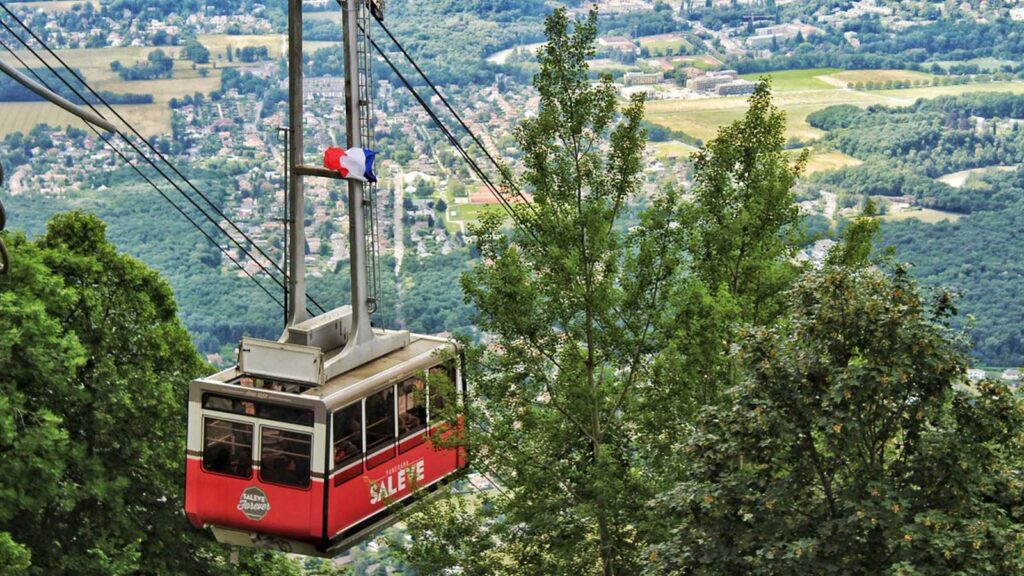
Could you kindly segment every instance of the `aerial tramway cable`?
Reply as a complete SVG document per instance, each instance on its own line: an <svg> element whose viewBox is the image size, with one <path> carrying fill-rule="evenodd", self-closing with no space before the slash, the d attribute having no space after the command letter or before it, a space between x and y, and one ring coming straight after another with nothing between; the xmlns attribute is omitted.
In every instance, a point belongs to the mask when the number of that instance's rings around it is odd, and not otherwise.
<svg viewBox="0 0 1024 576"><path fill-rule="evenodd" d="M88 127L116 154L173 207L212 244L217 248L279 306L283 306L282 302L272 293L235 258L222 246L188 214L161 189L135 164L104 135L95 127L87 123ZM0 46L8 52L45 87L52 91L44 79L25 63L7 44L0 40ZM6 253L4 253L5 265L0 273L7 271Z"/></svg>
<svg viewBox="0 0 1024 576"><path fill-rule="evenodd" d="M386 26L381 18L376 18L377 23L414 69L440 100L445 107L499 172L509 187L519 197L521 201L529 207L531 211L535 211L532 205L527 200L515 183L513 177L508 173L507 168L498 162L473 131L466 123L431 79L425 73L409 53Z"/></svg>
<svg viewBox="0 0 1024 576"><path fill-rule="evenodd" d="M198 194L246 241L262 256L283 274L283 270L246 234L162 154L151 144L98 93L65 62L41 39L4 4L0 2L0 7L13 18L74 77L121 121ZM209 221L233 243L277 285L283 288L283 283L237 240L228 231L224 229L151 159L124 133L116 131L119 136ZM98 136L170 203L223 252L249 277L261 287L279 305L284 306L277 298L272 296L265 287L179 207L175 204L148 178L119 151L113 144L94 129ZM94 112L102 117L101 113L73 86L44 59L22 38L5 23L0 20L0 24L12 35L56 77ZM49 88L39 75L32 71L14 51L5 44L3 46L45 86ZM325 310L317 301L307 294L310 302L322 312Z"/></svg>
<svg viewBox="0 0 1024 576"><path fill-rule="evenodd" d="M452 146L456 149L474 172L484 183L506 211L518 227L536 238L531 229L527 228L519 221L520 217L509 202L493 183L488 175L484 172L442 121L437 114L414 88L397 67L375 41L371 37L370 41L375 49L431 118L435 124L447 138Z"/></svg>
<svg viewBox="0 0 1024 576"><path fill-rule="evenodd" d="M15 14L4 3L0 2L0 7L12 18L44 49L87 90L138 138L164 163L214 210L216 214L222 218L239 234L252 245L255 250L264 258L275 266L279 272L284 273L272 258L257 245L214 203L204 194L172 163L131 124L115 109L111 106L103 96L95 90L30 28ZM11 30L8 25L4 24L4 28L13 35L27 48L85 104L97 114L103 116L92 104L62 76L59 74L22 39ZM161 173L166 180L171 181L165 174ZM119 134L127 141L125 135Z"/></svg>

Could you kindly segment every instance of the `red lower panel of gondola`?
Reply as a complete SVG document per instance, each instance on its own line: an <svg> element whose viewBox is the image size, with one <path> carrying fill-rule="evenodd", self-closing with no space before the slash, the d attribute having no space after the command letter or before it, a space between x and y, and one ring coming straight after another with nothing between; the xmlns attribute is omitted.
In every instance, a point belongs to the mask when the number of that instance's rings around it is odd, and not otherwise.
<svg viewBox="0 0 1024 576"><path fill-rule="evenodd" d="M363 472L356 477L348 469L336 473L328 484L330 492L328 500L328 520L327 525L329 537L333 538L379 513L392 503L401 500L418 488L430 486L456 470L458 466L456 450L436 450L431 442L411 439L401 443L398 457ZM351 477L335 486L334 481L339 474Z"/></svg>
<svg viewBox="0 0 1024 576"><path fill-rule="evenodd" d="M214 525L310 542L322 541L323 481L314 478L308 488L300 489L258 481L258 471L254 470L252 479L244 479L208 472L202 469L200 459L190 457L188 461L186 499L186 512L191 522L197 526Z"/></svg>

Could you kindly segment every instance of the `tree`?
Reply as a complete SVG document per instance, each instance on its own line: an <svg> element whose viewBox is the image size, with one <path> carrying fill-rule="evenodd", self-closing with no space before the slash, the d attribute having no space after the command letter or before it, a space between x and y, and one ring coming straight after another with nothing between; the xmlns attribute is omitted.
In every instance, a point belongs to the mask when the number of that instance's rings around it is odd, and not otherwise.
<svg viewBox="0 0 1024 576"><path fill-rule="evenodd" d="M732 406L708 408L693 432L679 443L679 456L690 462L686 479L660 502L666 518L662 533L672 535L651 553L656 562L650 574L930 574L1010 574L1024 571L1024 507L1019 480L1022 469L1024 406L1002 382L990 381L968 385L961 341L947 328L954 309L952 297L942 292L928 302L902 266L872 267L862 260L837 258L823 269L806 274L788 295L792 306L778 326L749 332L740 352L746 380L731 393ZM847 256L863 254L856 249L843 252Z"/></svg>
<svg viewBox="0 0 1024 576"><path fill-rule="evenodd" d="M749 312L749 321L763 323L775 315L781 303L780 291L794 278L797 269L789 262L799 243L795 236L800 215L791 189L806 165L808 151L804 150L795 161L790 161L785 153L785 115L773 104L768 80L762 79L749 99L749 107L743 119L720 129L716 138L694 156L694 229L690 250L693 256L695 272L712 292L723 289L739 301L740 306Z"/></svg>
<svg viewBox="0 0 1024 576"><path fill-rule="evenodd" d="M184 59L192 60L196 64L206 64L210 62L210 51L195 38L191 38L186 41L182 51Z"/></svg>
<svg viewBox="0 0 1024 576"><path fill-rule="evenodd" d="M289 573L290 563L283 557L251 550L242 555L240 567L229 566L225 549L213 543L203 532L191 529L183 515L184 408L189 380L207 370L178 319L172 290L155 272L119 252L106 240L104 224L93 216L71 213L54 216L41 238L31 242L21 233L9 237L15 258L10 277L0 283L0 395L0 453L5 457L0 476L0 573L99 575L118 574L172 574Z"/></svg>
<svg viewBox="0 0 1024 576"><path fill-rule="evenodd" d="M539 51L539 71L533 82L541 97L538 116L522 123L515 134L524 155L523 185L533 193L534 204L515 203L512 207L520 226L506 234L501 217L488 216L474 232L484 261L462 277L466 299L478 309L478 327L493 336L493 345L473 361L478 423L467 436L478 469L494 471L506 487L505 494L476 515L460 508L461 502L449 501L429 512L430 531L416 532L410 558L423 573L436 573L454 563L469 574L636 574L640 563L636 521L649 492L634 468L634 394L650 385L645 360L653 352L651 333L665 301L664 284L674 271L681 244L671 223L678 199L670 192L642 215L641 225L630 233L617 224L627 203L642 189L643 99L637 96L620 110L610 76L593 85L589 80L587 60L593 56L597 29L597 12L572 23L564 9L556 9L546 21L547 45ZM456 532L467 537L458 541L447 538Z"/></svg>
<svg viewBox="0 0 1024 576"><path fill-rule="evenodd" d="M807 152L791 162L784 151L785 116L772 103L768 82L761 81L750 98L745 117L719 130L719 134L694 156L693 203L683 207L678 219L685 234L690 263L686 275L672 281L669 308L654 336L661 338L651 364L658 384L645 395L651 417L645 424L655 469L665 469L662 484L670 481L681 462L676 454L674 438L689 428L691 418L700 407L720 401L719 393L738 383L738 366L729 353L738 339L741 326L770 326L785 307L784 294L799 272L792 255L800 244L800 216L791 189L802 170Z"/></svg>

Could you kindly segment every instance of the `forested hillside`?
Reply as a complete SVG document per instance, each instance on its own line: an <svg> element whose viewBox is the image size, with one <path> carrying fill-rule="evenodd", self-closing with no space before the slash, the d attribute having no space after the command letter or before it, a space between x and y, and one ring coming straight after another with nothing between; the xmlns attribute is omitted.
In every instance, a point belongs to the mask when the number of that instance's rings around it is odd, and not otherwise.
<svg viewBox="0 0 1024 576"><path fill-rule="evenodd" d="M903 201L964 215L955 221L926 224L914 221L890 221L883 226L883 243L896 247L898 258L914 263L913 273L929 287L949 287L963 294L961 311L975 318L969 327L977 357L982 363L999 366L1024 364L1024 269L1018 255L1024 253L1024 240L1019 233L1024 213L1024 171L1013 168L1024 162L1024 96L983 93L921 101L904 108L836 106L809 115L810 124L827 131L824 142L865 162L861 165L822 174L814 182L826 189L856 196L900 197ZM952 186L938 179L945 174L976 169L961 186Z"/></svg>

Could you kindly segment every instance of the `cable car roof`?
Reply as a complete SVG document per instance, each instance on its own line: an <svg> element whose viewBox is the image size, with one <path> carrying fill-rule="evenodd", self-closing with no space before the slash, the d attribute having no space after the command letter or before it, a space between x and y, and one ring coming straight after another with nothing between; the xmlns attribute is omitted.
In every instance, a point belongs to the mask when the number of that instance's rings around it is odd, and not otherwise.
<svg viewBox="0 0 1024 576"><path fill-rule="evenodd" d="M302 396L316 396L324 399L331 408L370 393L373 389L388 385L408 377L413 372L425 369L437 364L442 360L441 355L446 351L452 352L456 349L454 343L446 339L416 334L411 334L409 345L346 372L327 381L323 386L309 389L303 392Z"/></svg>
<svg viewBox="0 0 1024 576"><path fill-rule="evenodd" d="M444 359L443 354L455 352L455 343L447 339L411 333L408 345L341 374L327 381L324 385L307 387L298 394L269 390L260 391L285 401L288 397L323 401L329 410L345 405L378 389L407 378L412 374L438 364ZM233 386L240 386L240 380L248 374L236 366L199 380ZM338 348L333 354L341 353Z"/></svg>

